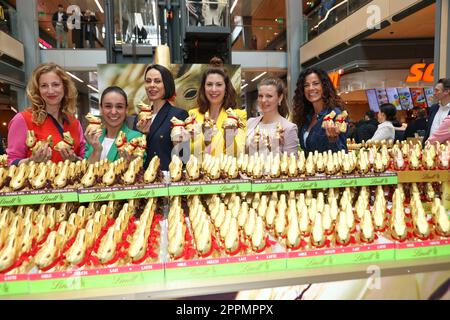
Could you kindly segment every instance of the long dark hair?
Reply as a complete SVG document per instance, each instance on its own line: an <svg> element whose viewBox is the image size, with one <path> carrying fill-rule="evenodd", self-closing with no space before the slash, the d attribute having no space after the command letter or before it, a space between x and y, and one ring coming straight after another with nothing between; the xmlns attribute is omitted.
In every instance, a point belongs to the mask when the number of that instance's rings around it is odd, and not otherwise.
<svg viewBox="0 0 450 320"><path fill-rule="evenodd" d="M210 107L210 103L206 97L205 88L206 80L209 74L216 74L220 75L224 79L225 87L225 92L224 99L222 103L222 108L230 108L234 109L238 108L237 101L237 96L236 92L226 71L223 67L223 64L219 63L218 59L212 58L210 64L212 65L203 73L202 78L201 85L198 92L197 100L197 104L199 108L200 113L204 114L208 111Z"/></svg>
<svg viewBox="0 0 450 320"><path fill-rule="evenodd" d="M279 106L278 107L278 111L281 116L287 118L289 114L289 108L287 102L287 96L286 89L284 83L281 79L277 78L265 78L259 83L257 87L259 91L261 86L271 86L275 87L276 91L277 91L278 97L283 96L282 100Z"/></svg>
<svg viewBox="0 0 450 320"><path fill-rule="evenodd" d="M153 64L148 66L145 70L144 75L144 83L145 81L148 70L155 69L159 71L161 75L165 91L165 95L162 99L169 99L173 97L174 97L176 91L175 90L175 84L173 76L171 72L165 67L161 65L157 64Z"/></svg>
<svg viewBox="0 0 450 320"><path fill-rule="evenodd" d="M311 115L315 112L312 103L307 100L304 93L305 79L311 74L316 74L319 78L322 84L323 94L322 98L324 102L325 108L331 109L336 108L344 109L344 104L341 98L337 94L335 89L327 73L321 69L317 68L309 68L302 71L298 79L295 92L295 95L293 99L293 115L292 120L300 129L307 121L307 115Z"/></svg>

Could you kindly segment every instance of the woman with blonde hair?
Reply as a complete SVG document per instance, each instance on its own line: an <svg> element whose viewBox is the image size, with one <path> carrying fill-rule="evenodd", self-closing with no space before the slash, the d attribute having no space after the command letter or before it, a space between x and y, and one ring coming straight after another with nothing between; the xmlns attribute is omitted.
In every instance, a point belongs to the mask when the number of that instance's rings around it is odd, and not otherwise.
<svg viewBox="0 0 450 320"><path fill-rule="evenodd" d="M297 153L299 147L298 130L296 125L287 120L289 113L286 97L287 97L285 86L282 80L277 78L265 78L258 85L258 105L261 115L253 118L249 118L247 122L247 151L251 154L258 150L261 153L266 153L270 151L276 153L280 153L287 152L288 154Z"/></svg>
<svg viewBox="0 0 450 320"><path fill-rule="evenodd" d="M8 128L8 145L7 152L9 165L18 165L22 163L31 161L38 162L45 162L49 160L56 162L67 160L76 161L84 158L85 146L85 140L80 122L75 118L77 98L78 93L73 82L69 76L59 65L52 63L46 63L38 66L33 72L28 83L26 91L31 105L24 111L17 114L10 122ZM35 138L34 144L40 141L44 143L36 150L31 151L32 146L26 146L27 130L33 130ZM60 141L65 141L69 147L59 148L54 148Z"/></svg>
<svg viewBox="0 0 450 320"><path fill-rule="evenodd" d="M198 93L197 102L198 108L191 109L189 112L190 117L195 118L196 122L203 124L203 134L194 134L193 139L193 143L191 152L198 156L204 153L208 153L214 155L219 155L223 153L231 153L236 156L245 151L246 127L246 121L247 115L245 110L239 109L237 102L237 95L230 78L224 67L220 58L213 58L210 63L211 65L203 74L201 84ZM229 116L225 110L232 109L237 118L237 127L226 128L226 122ZM205 126L205 120L215 124L211 127Z"/></svg>

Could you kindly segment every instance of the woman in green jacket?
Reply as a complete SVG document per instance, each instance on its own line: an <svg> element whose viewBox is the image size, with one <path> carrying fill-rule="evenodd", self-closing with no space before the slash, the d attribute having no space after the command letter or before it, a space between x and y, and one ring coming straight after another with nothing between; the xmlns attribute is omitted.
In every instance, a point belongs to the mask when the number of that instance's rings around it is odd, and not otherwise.
<svg viewBox="0 0 450 320"><path fill-rule="evenodd" d="M134 138L143 136L140 132L129 129L125 121L126 119L128 102L126 93L122 88L115 86L111 86L103 90L100 101L100 112L102 116L103 127L102 132L97 132L95 129L87 128L85 134L87 143L85 157L90 163L94 163L105 158L112 162L122 157L130 161L133 157L125 151L119 152L115 142L120 130L124 133L128 142Z"/></svg>

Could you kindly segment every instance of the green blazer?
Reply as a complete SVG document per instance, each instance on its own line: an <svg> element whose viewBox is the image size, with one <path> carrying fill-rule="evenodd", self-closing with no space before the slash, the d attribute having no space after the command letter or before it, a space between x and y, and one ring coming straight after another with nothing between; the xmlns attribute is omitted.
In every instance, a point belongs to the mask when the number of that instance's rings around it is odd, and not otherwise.
<svg viewBox="0 0 450 320"><path fill-rule="evenodd" d="M142 133L129 129L125 122L121 128L119 132L122 131L124 132L128 143L131 139L142 136ZM107 155L107 159L111 162L112 162L119 159L119 155L117 147L115 143L114 141ZM85 152L85 159L89 158L93 151L93 146L88 143L86 143ZM106 135L106 128L103 128L103 130L102 134L99 139L101 144L103 142ZM144 163L146 159L146 154L144 154Z"/></svg>

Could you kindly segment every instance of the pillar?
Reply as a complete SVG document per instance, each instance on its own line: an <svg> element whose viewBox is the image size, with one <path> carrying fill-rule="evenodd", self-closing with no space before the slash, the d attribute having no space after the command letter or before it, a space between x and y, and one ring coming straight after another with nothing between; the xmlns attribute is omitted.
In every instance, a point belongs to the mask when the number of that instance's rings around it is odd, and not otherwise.
<svg viewBox="0 0 450 320"><path fill-rule="evenodd" d="M287 56L288 63L287 64L287 76L288 98L291 102L295 92L296 84L300 71L300 46L303 41L303 14L302 1L296 0L286 0L286 24Z"/></svg>
<svg viewBox="0 0 450 320"><path fill-rule="evenodd" d="M37 10L37 0L17 0L16 4L18 25L20 39L22 39L24 45L25 61L24 65L25 79L29 79L34 68L41 62L39 44L39 30Z"/></svg>
<svg viewBox="0 0 450 320"><path fill-rule="evenodd" d="M450 77L450 44L449 40L450 34L449 29L450 25L449 21L450 9L449 0L436 0L436 16L435 20L436 25L435 46L435 58L434 56L435 68L434 73L435 83L438 79L446 77L446 78Z"/></svg>

